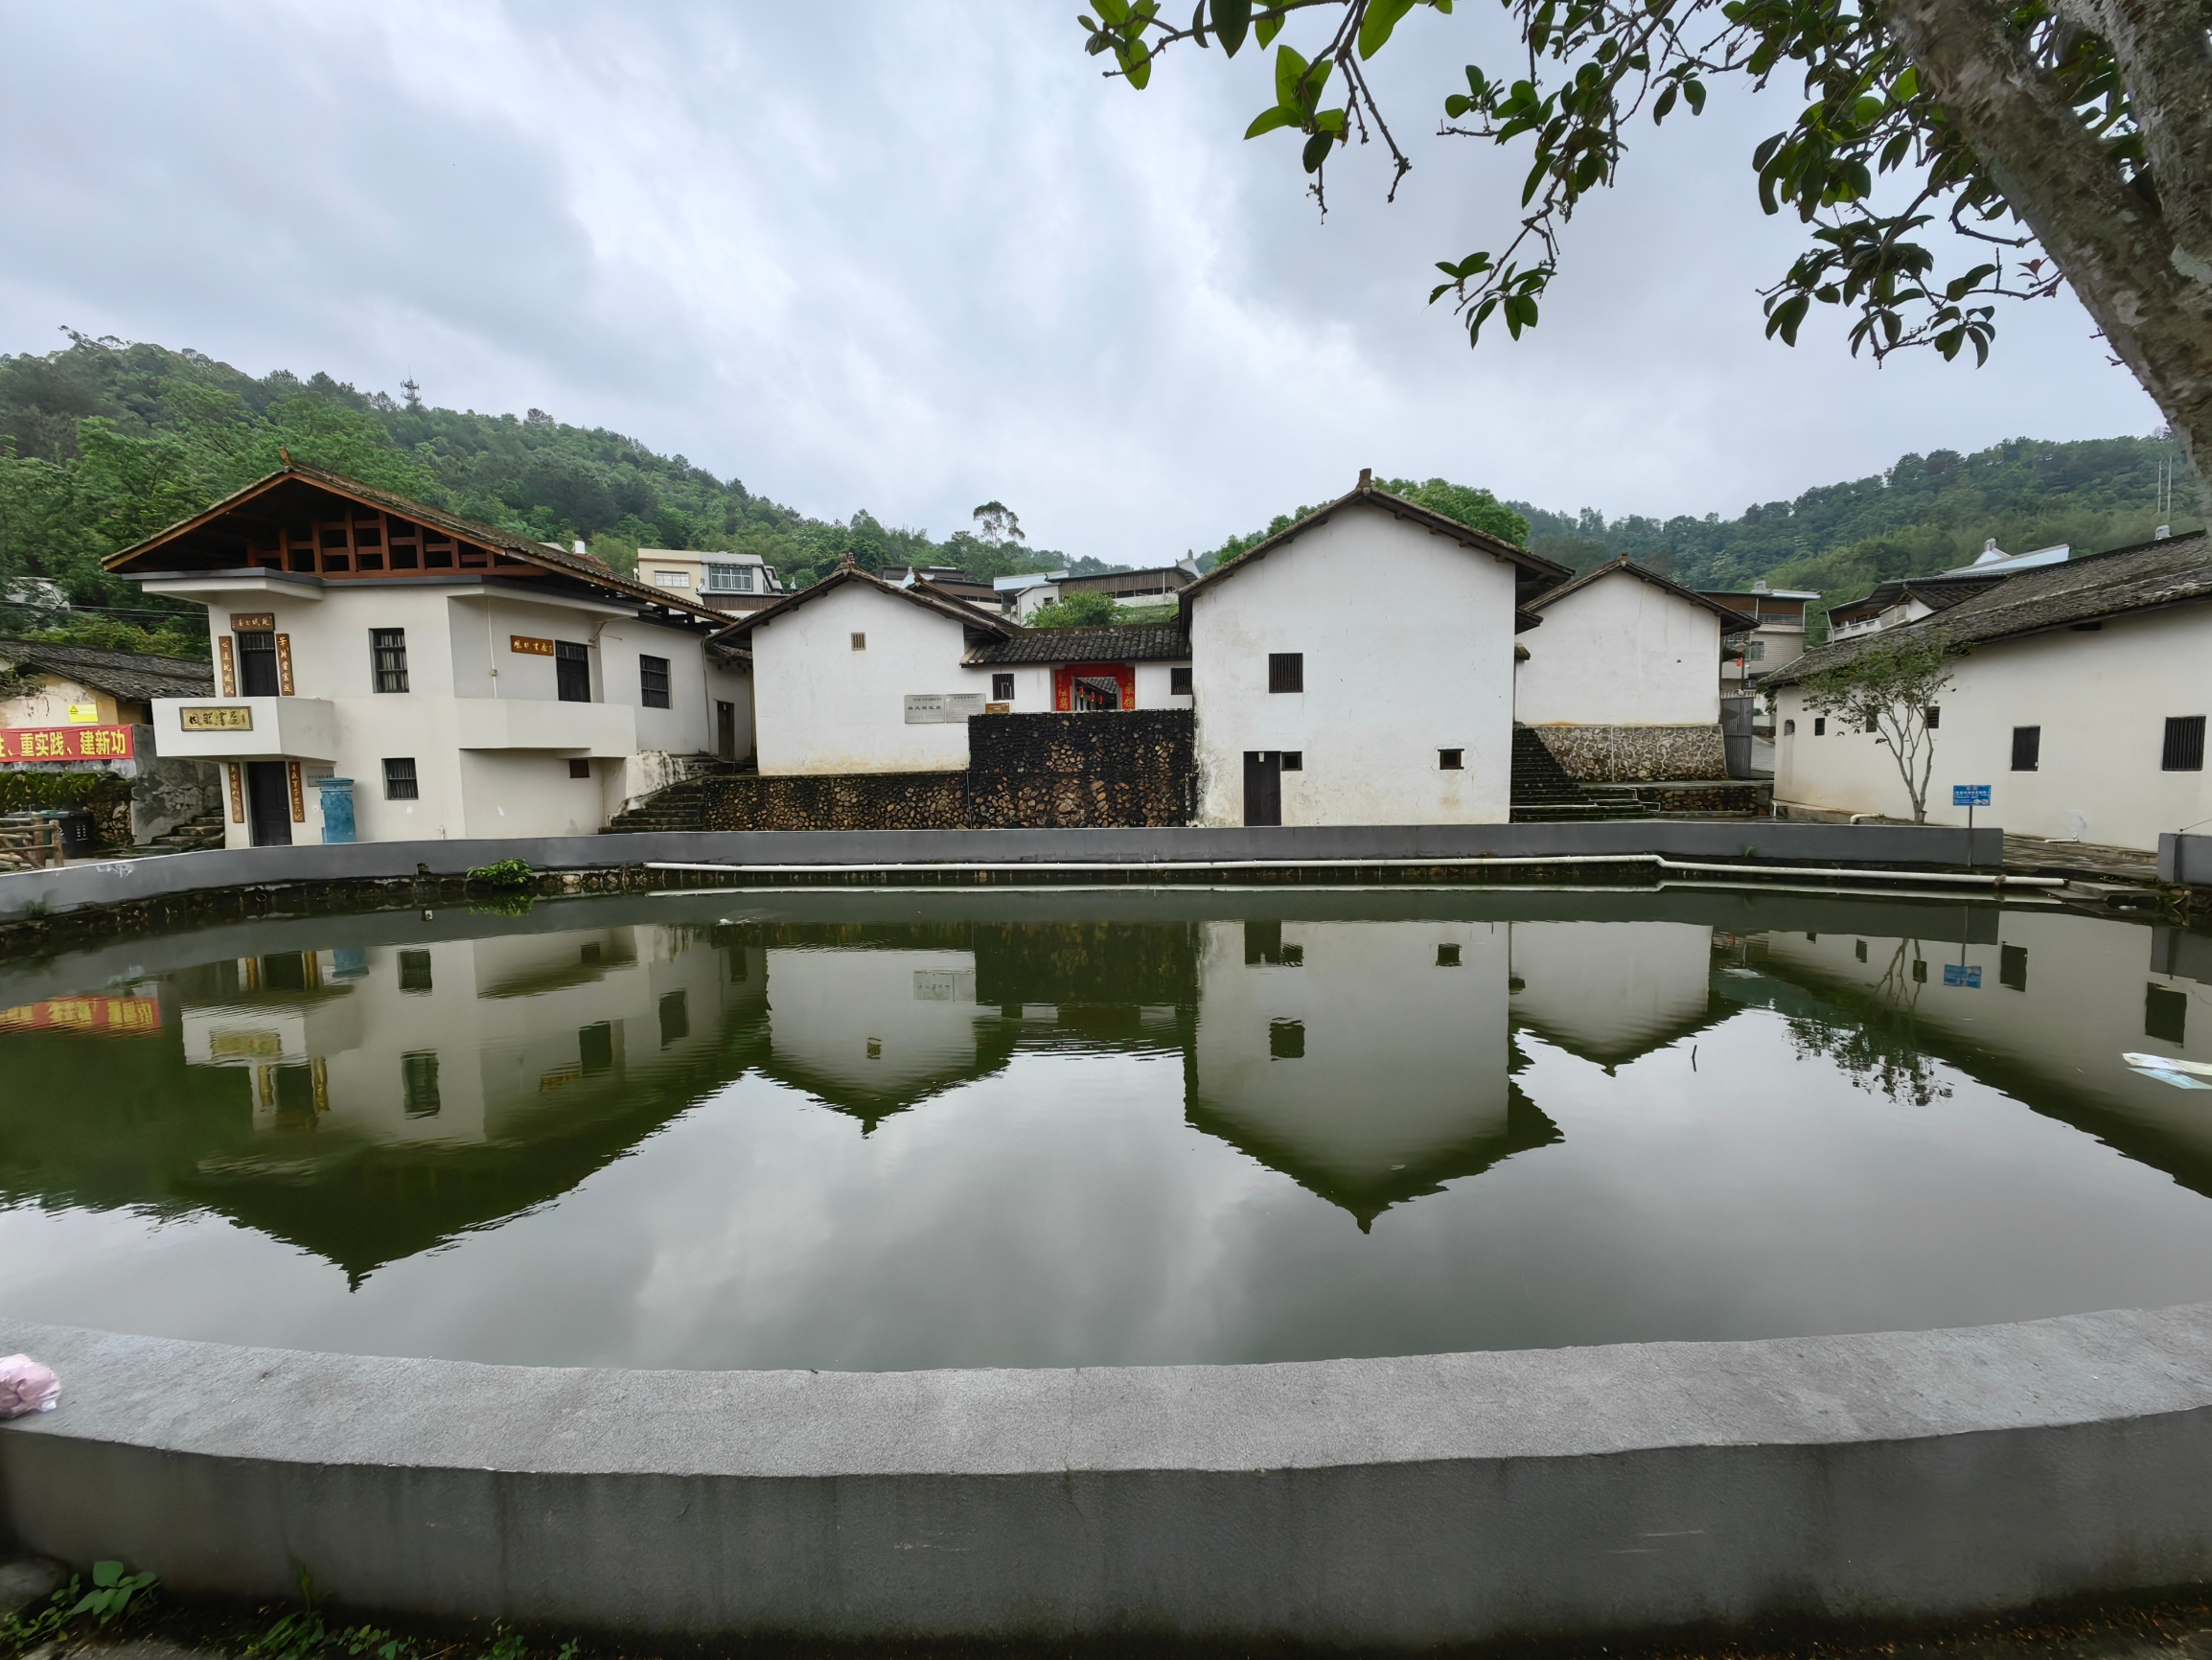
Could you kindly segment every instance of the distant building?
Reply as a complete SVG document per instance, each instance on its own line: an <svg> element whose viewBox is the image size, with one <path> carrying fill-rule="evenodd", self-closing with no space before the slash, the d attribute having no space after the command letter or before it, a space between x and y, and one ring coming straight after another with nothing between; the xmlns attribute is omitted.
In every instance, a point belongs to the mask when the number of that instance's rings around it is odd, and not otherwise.
<svg viewBox="0 0 2212 1660"><path fill-rule="evenodd" d="M1192 707L1190 639L1178 623L1157 625L1026 630L970 650L965 665L989 676L987 710L995 713L1090 712Z"/></svg>
<svg viewBox="0 0 2212 1660"><path fill-rule="evenodd" d="M1970 565L1921 577L1886 580L1862 598L1829 609L1830 638L1833 642L1901 626L1973 598L2017 571L2066 562L2071 547L2062 544L2016 556L2005 554L1991 538L1980 556Z"/></svg>
<svg viewBox="0 0 2212 1660"><path fill-rule="evenodd" d="M1727 770L1721 728L1719 669L1723 638L1751 632L1755 619L1714 599L1687 589L1624 557L1541 594L1527 604L1544 626L1529 638L1514 679L1514 719L1535 730L1572 776L1588 782L1723 777Z"/></svg>
<svg viewBox="0 0 2212 1660"><path fill-rule="evenodd" d="M1764 675L1794 661L1805 650L1807 606L1822 596L1818 590L1772 590L1762 579L1746 590L1698 590L1701 596L1751 618L1755 626L1748 633L1733 635L1725 642L1719 669L1724 696L1753 689Z"/></svg>
<svg viewBox="0 0 2212 1660"><path fill-rule="evenodd" d="M216 762L224 770L229 846L344 838L345 818L326 818L326 778L332 806L350 805L354 837L375 841L592 834L627 802L682 775L697 759L750 751L751 692L743 657L705 650L720 618L669 588L622 578L590 555L516 537L334 473L294 463L104 562L109 573L207 607L214 668L208 692L152 699L154 737L162 756Z"/></svg>
<svg viewBox="0 0 2212 1660"><path fill-rule="evenodd" d="M882 579L895 586L909 586L918 581L927 583L937 590L985 610L997 610L1000 605L999 596L992 583L971 577L958 566L934 565L931 566L887 566L878 573Z"/></svg>
<svg viewBox="0 0 2212 1660"><path fill-rule="evenodd" d="M1000 578L992 586L1015 621L1026 624L1038 610L1082 591L1106 594L1124 610L1160 606L1173 602L1181 591L1199 580L1200 573L1195 563L1187 559L1173 565L1086 576L1071 576L1066 571Z"/></svg>
<svg viewBox="0 0 2212 1660"><path fill-rule="evenodd" d="M1877 738L1806 706L1801 679L1885 639L1940 638L1962 650L1940 703L1927 820L1963 825L1968 810L1950 805L1952 785L1987 784L1993 795L1979 821L2039 836L2152 849L2159 833L2212 819L2204 762L2207 717L2212 710L2212 542L2200 532L2100 554L1967 579L1939 589L1940 609L1832 640L1766 680L1777 701L1777 806L1907 818L1909 802L1891 752Z"/></svg>
<svg viewBox="0 0 2212 1660"><path fill-rule="evenodd" d="M637 579L641 583L714 611L749 612L774 604L785 594L775 568L757 554L642 548L638 550Z"/></svg>

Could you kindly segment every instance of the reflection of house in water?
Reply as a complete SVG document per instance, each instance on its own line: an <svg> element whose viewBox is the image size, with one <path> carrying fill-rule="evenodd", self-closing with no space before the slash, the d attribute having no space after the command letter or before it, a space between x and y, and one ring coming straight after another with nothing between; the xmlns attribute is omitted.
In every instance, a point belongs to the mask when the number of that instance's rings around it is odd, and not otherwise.
<svg viewBox="0 0 2212 1660"><path fill-rule="evenodd" d="M741 951L714 951L695 929L643 926L268 956L196 970L181 1019L186 1065L237 1071L262 1138L203 1163L186 1186L195 1197L359 1272L562 1192L741 1068L725 1058L725 1037L758 1022L761 976Z"/></svg>
<svg viewBox="0 0 2212 1660"><path fill-rule="evenodd" d="M1508 925L1474 921L1250 921L1203 924L1199 953L1199 1008L1187 1097L1190 1120L1351 1212L1364 1231L1383 1210L1485 1169L1509 1154L1559 1140L1555 1127L1521 1096L1508 1076Z"/></svg>
<svg viewBox="0 0 2212 1660"><path fill-rule="evenodd" d="M1513 1016L1516 1024L1571 1052L1609 1070L1702 1029L1735 1011L1732 1004L1709 1008L1713 940L1711 926L1678 922L1517 921L1509 925Z"/></svg>
<svg viewBox="0 0 2212 1660"><path fill-rule="evenodd" d="M2125 1054L2212 1064L2212 936L2171 928L2134 927L2056 909L1927 908L1927 932L1912 938L1839 933L1768 933L1752 958L1771 975L1828 998L1870 1035L1855 1047L1872 1065L1890 1055L1906 1071L1921 1051L1935 1054L2044 1114L2073 1124L2200 1192L2212 1194L2212 1076L2130 1066ZM1738 994L1759 1002L1756 984L1746 979Z"/></svg>

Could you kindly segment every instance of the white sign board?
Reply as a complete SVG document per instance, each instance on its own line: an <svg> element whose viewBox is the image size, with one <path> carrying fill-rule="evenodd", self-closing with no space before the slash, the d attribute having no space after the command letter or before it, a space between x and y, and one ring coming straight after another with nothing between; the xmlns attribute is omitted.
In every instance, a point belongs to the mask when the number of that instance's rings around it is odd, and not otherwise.
<svg viewBox="0 0 2212 1660"><path fill-rule="evenodd" d="M973 716L983 714L985 700L981 693L956 694L909 694L904 699L906 724L965 723Z"/></svg>

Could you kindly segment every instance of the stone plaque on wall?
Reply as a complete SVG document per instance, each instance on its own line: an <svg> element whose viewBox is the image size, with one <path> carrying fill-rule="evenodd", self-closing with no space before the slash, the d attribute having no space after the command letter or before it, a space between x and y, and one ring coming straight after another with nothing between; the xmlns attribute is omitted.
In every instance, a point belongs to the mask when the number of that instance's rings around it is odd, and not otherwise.
<svg viewBox="0 0 2212 1660"><path fill-rule="evenodd" d="M909 694L904 699L905 724L964 723L972 717L985 712L985 699L979 693L956 694Z"/></svg>

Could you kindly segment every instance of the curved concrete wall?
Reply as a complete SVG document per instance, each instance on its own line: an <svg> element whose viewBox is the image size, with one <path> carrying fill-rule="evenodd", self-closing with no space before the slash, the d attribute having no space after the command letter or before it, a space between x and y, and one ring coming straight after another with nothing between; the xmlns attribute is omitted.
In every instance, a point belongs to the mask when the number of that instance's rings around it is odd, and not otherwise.
<svg viewBox="0 0 2212 1660"><path fill-rule="evenodd" d="M1921 1619L2203 1579L2212 1564L2212 1303L1969 1329L1715 1345L1666 1344L1263 1366L906 1373L664 1372L510 1368L249 1349L0 1322L0 1351L29 1349L62 1374L62 1408L0 1427L0 1513L23 1544L77 1561L119 1556L181 1590L288 1597L300 1562L334 1600L362 1607L679 1633L1044 1636L1154 1633L1410 1646L1532 1633L1589 1633L1788 1616Z"/></svg>

